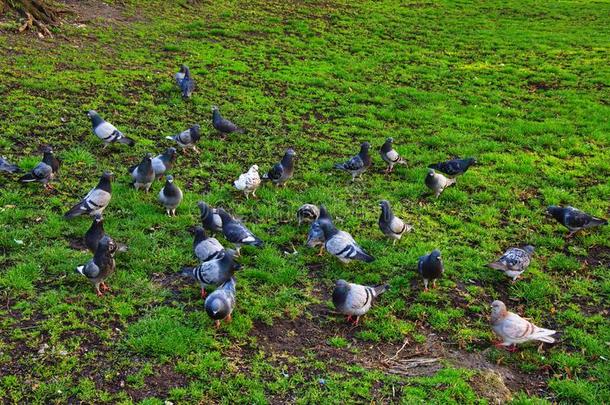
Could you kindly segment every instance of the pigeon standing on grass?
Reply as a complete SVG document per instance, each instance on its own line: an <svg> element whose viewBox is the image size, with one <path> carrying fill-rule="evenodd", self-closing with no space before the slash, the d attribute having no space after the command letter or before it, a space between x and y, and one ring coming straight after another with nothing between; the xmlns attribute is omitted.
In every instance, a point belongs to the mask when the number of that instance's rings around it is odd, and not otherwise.
<svg viewBox="0 0 610 405"><path fill-rule="evenodd" d="M592 216L582 211L570 206L565 207L553 206L549 206L547 209L547 213L570 231L568 238L579 231L587 228L608 225L608 221L605 219Z"/></svg>
<svg viewBox="0 0 610 405"><path fill-rule="evenodd" d="M131 139L125 136L113 125L101 118L95 110L90 110L87 114L92 123L93 133L104 142L104 149L111 143L117 142L122 144L126 144L133 147L136 143Z"/></svg>
<svg viewBox="0 0 610 405"><path fill-rule="evenodd" d="M222 232L227 240L235 245L238 254L238 256L242 245L249 245L257 247L264 247L264 242L253 234L247 227L227 213L224 209L220 208L219 207L218 212L222 220Z"/></svg>
<svg viewBox="0 0 610 405"><path fill-rule="evenodd" d="M96 250L101 239L105 236L105 232L103 224L103 218L101 214L96 214L90 227L85 234L84 238L85 244L91 253L95 253Z"/></svg>
<svg viewBox="0 0 610 405"><path fill-rule="evenodd" d="M22 172L22 171L17 165L13 164L10 163L4 156L0 156L0 172L17 173Z"/></svg>
<svg viewBox="0 0 610 405"><path fill-rule="evenodd" d="M215 327L219 329L221 320L231 321L231 317L236 301L236 283L234 278L232 278L225 282L217 289L208 296L204 304L206 312L210 318L215 321Z"/></svg>
<svg viewBox="0 0 610 405"><path fill-rule="evenodd" d="M461 175L465 173L472 165L476 164L476 159L472 158L465 159L453 159L448 161L432 164L427 167L437 170L451 177L456 177Z"/></svg>
<svg viewBox="0 0 610 405"><path fill-rule="evenodd" d="M224 135L229 134L234 132L241 133L246 132L230 121L222 117L217 106L212 106L212 123L214 128Z"/></svg>
<svg viewBox="0 0 610 405"><path fill-rule="evenodd" d="M173 180L173 176L167 174L166 178L166 182L164 186L160 191L158 197L159 202L165 207L168 216L176 216L176 209L180 204L183 198L183 194L180 188L175 184Z"/></svg>
<svg viewBox="0 0 610 405"><path fill-rule="evenodd" d="M174 76L176 83L180 88L181 84L181 83L185 76L185 72L187 68L184 64L182 65L181 65L179 70Z"/></svg>
<svg viewBox="0 0 610 405"><path fill-rule="evenodd" d="M157 179L160 179L166 172L171 170L176 159L176 149L172 147L168 148L161 154L152 159L152 167L154 172Z"/></svg>
<svg viewBox="0 0 610 405"><path fill-rule="evenodd" d="M261 183L261 179L258 172L259 168L257 165L252 165L248 171L248 172L241 174L238 179L234 181L234 185L236 189L243 192L247 199L249 199L249 194L252 193L253 197L256 197L255 193L257 189Z"/></svg>
<svg viewBox="0 0 610 405"><path fill-rule="evenodd" d="M349 233L337 229L330 218L326 219L318 220L324 234L325 242L325 249L331 254L339 259L343 263L348 263L353 260L363 261L368 263L373 261L376 259L364 251L355 241Z"/></svg>
<svg viewBox="0 0 610 405"><path fill-rule="evenodd" d="M495 345L499 347L502 346L511 351L517 351L516 345L522 343L533 340L549 343L554 343L555 339L551 336L557 332L549 329L540 328L518 315L507 310L505 304L501 301L496 300L491 304L492 308L491 320L493 332L502 340Z"/></svg>
<svg viewBox="0 0 610 405"><path fill-rule="evenodd" d="M353 283L349 283L344 280L338 280L332 295L332 300L335 307L341 314L347 315L347 321L352 322L354 326L358 325L360 317L368 312L372 305L374 299L389 289L389 285L387 284L371 287Z"/></svg>
<svg viewBox="0 0 610 405"><path fill-rule="evenodd" d="M110 289L105 283L105 279L115 271L115 265L114 254L117 250L117 246L111 238L105 235L99 242L98 246L95 251L94 257L84 265L76 267L76 271L88 278L93 285L98 296L102 296L104 291L109 291Z"/></svg>
<svg viewBox="0 0 610 405"><path fill-rule="evenodd" d="M200 210L200 217L203 227L208 230L212 232L222 232L222 218L218 213L217 209L211 207L203 201L199 201L197 204Z"/></svg>
<svg viewBox="0 0 610 405"><path fill-rule="evenodd" d="M297 218L299 227L303 222L312 222L317 220L320 214L320 211L318 207L312 204L303 204L297 211Z"/></svg>
<svg viewBox="0 0 610 405"><path fill-rule="evenodd" d="M130 167L128 170L133 180L133 184L136 190L144 189L147 194L151 186L155 179L155 173L152 166L152 153L147 153L140 163L136 165Z"/></svg>
<svg viewBox="0 0 610 405"><path fill-rule="evenodd" d="M393 143L394 139L392 137L388 137L385 142L380 149L380 157L387 163L386 173L389 173L393 171L394 165L398 164L405 165L408 163L403 159L393 147Z"/></svg>
<svg viewBox="0 0 610 405"><path fill-rule="evenodd" d="M110 172L104 172L101 177L97 185L78 203L74 206L65 214L65 218L70 219L83 214L94 216L102 213L109 203L111 199L111 182L113 174Z"/></svg>
<svg viewBox="0 0 610 405"><path fill-rule="evenodd" d="M182 97L186 99L186 98L190 98L195 88L195 82L191 75L189 67L184 66L184 75L180 83L180 88L182 92Z"/></svg>
<svg viewBox="0 0 610 405"><path fill-rule="evenodd" d="M184 267L181 272L182 275L198 281L201 287L201 297L205 299L206 293L205 288L209 286L217 286L229 280L237 270L241 269L241 266L235 262L236 251L228 249L221 258L216 259L204 262L195 267Z"/></svg>
<svg viewBox="0 0 610 405"><path fill-rule="evenodd" d="M33 182L41 182L47 190L54 188L49 183L55 176L59 170L60 162L54 155L51 147L45 146L43 149L43 160L35 166L31 171L19 178L19 181L24 183Z"/></svg>
<svg viewBox="0 0 610 405"><path fill-rule="evenodd" d="M168 136L165 138L174 141L184 150L189 149L193 149L196 153L200 152L196 146L196 143L201 139L200 126L198 125L194 125L186 130L176 135L172 136Z"/></svg>
<svg viewBox="0 0 610 405"><path fill-rule="evenodd" d="M432 287L435 288L436 286L436 279L440 278L444 272L444 266L441 257L441 252L436 249L429 254L420 257L418 263L418 271L424 281L424 291L428 291L428 284L431 279L432 281Z"/></svg>
<svg viewBox="0 0 610 405"><path fill-rule="evenodd" d="M342 163L336 163L333 168L349 172L352 176L352 181L366 171L371 165L371 158L369 154L370 146L369 142L363 142L361 146L360 152L358 154L347 161Z"/></svg>
<svg viewBox="0 0 610 405"><path fill-rule="evenodd" d="M401 239L402 235L406 232L410 232L412 230L412 226L404 223L399 217L395 217L388 201L383 200L380 202L381 210L381 214L379 220L379 226L381 230L388 238L393 239L393 245L395 245L396 241Z"/></svg>
<svg viewBox="0 0 610 405"><path fill-rule="evenodd" d="M456 180L453 178L448 178L443 175L439 173L436 173L434 169L428 169L428 173L425 179L425 185L434 192L436 198L449 186L456 183Z"/></svg>
<svg viewBox="0 0 610 405"><path fill-rule="evenodd" d="M262 178L266 180L271 180L277 186L283 186L293 176L294 170L294 159L296 155L295 151L291 148L286 150L285 154L280 162L275 164Z"/></svg>
<svg viewBox="0 0 610 405"><path fill-rule="evenodd" d="M517 279L527 268L530 264L531 259L535 249L532 245L528 245L522 248L510 248L496 261L488 265L490 268L503 271L507 276L512 278L513 284Z"/></svg>
<svg viewBox="0 0 610 405"><path fill-rule="evenodd" d="M209 238L202 226L198 226L194 228L194 234L193 249L194 255L198 258L200 262L204 262L220 258L224 253L225 249L216 238L210 237Z"/></svg>

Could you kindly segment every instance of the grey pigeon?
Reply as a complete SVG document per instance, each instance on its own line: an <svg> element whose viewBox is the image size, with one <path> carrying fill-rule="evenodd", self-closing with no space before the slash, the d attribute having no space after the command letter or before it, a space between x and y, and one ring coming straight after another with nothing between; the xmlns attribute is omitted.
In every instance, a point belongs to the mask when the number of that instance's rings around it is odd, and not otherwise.
<svg viewBox="0 0 610 405"><path fill-rule="evenodd" d="M501 338L501 341L496 344L496 346L501 346L510 351L517 351L516 345L525 342L534 340L548 343L552 343L556 340L552 336L557 332L554 330L546 329L538 327L529 321L512 312L508 311L504 303L497 300L491 303L492 309L491 317L492 329L495 334Z"/></svg>
<svg viewBox="0 0 610 405"><path fill-rule="evenodd" d="M389 289L389 285L387 284L371 287L353 283L349 283L344 280L337 280L332 296L333 303L338 312L347 316L347 320L358 326L359 318L369 311L375 298Z"/></svg>
<svg viewBox="0 0 610 405"><path fill-rule="evenodd" d="M49 183L55 176L59 170L60 162L54 155L51 147L45 146L43 149L43 160L35 166L32 170L19 178L19 181L24 183L33 182L39 182L43 184L46 189L51 189L52 187Z"/></svg>
<svg viewBox="0 0 610 405"><path fill-rule="evenodd" d="M357 176L359 176L367 170L371 165L371 158L369 154L370 146L369 142L363 142L361 146L360 152L358 154L347 161L342 163L338 163L334 165L335 169L343 170L351 173L353 182Z"/></svg>
<svg viewBox="0 0 610 405"><path fill-rule="evenodd" d="M220 208L219 207L218 212L222 220L222 228L223 234L226 240L234 244L239 255L241 245L249 245L259 247L264 247L264 242L253 234L247 227L227 213L224 209Z"/></svg>
<svg viewBox="0 0 610 405"><path fill-rule="evenodd" d="M317 256L322 256L325 243L326 239L325 240L324 232L319 222L317 220L311 223L306 244L307 246L312 248L320 246L320 250Z"/></svg>
<svg viewBox="0 0 610 405"><path fill-rule="evenodd" d="M432 190L436 197L438 198L441 193L449 186L456 183L456 180L452 178L448 178L443 175L439 173L436 173L434 169L428 169L428 173L425 179L425 184L428 188Z"/></svg>
<svg viewBox="0 0 610 405"><path fill-rule="evenodd" d="M231 317L236 301L236 292L235 288L236 284L235 279L232 278L225 282L217 289L208 296L204 304L206 312L210 318L215 321L215 327L219 329L221 320L231 321Z"/></svg>
<svg viewBox="0 0 610 405"><path fill-rule="evenodd" d="M200 262L204 262L220 258L224 255L225 249L216 238L210 237L209 238L202 226L197 226L194 230L193 252Z"/></svg>
<svg viewBox="0 0 610 405"><path fill-rule="evenodd" d="M163 153L153 158L151 163L154 172L157 179L159 179L167 172L171 170L176 160L176 149L172 147L166 149Z"/></svg>
<svg viewBox="0 0 610 405"><path fill-rule="evenodd" d="M286 150L285 154L282 159L281 162L277 163L269 170L267 174L263 175L263 179L267 180L271 180L277 186L283 186L293 176L294 170L294 159L296 155L295 151L291 148Z"/></svg>
<svg viewBox="0 0 610 405"><path fill-rule="evenodd" d="M235 132L240 133L244 133L245 131L234 124L230 121L222 117L217 106L212 106L212 123L214 128L218 131L223 134L229 134Z"/></svg>
<svg viewBox="0 0 610 405"><path fill-rule="evenodd" d="M136 190L143 189L148 193L151 186L155 179L155 173L152 166L152 153L147 153L140 163L136 165L130 167L128 170L133 180L133 184Z"/></svg>
<svg viewBox="0 0 610 405"><path fill-rule="evenodd" d="M159 202L165 207L168 216L176 216L176 209L180 204L183 198L183 194L180 188L175 184L173 180L173 176L167 174L166 178L166 182L164 186L160 191L158 197Z"/></svg>
<svg viewBox="0 0 610 405"><path fill-rule="evenodd" d="M180 88L182 92L182 98L190 98L195 88L195 82L191 75L189 67L184 66L184 75L180 83Z"/></svg>
<svg viewBox="0 0 610 405"><path fill-rule="evenodd" d="M181 85L182 80L184 79L185 73L187 67L183 64L184 65L181 65L179 70L176 74L175 72L174 78L179 88Z"/></svg>
<svg viewBox="0 0 610 405"><path fill-rule="evenodd" d="M0 172L18 173L23 171L18 167L19 166L10 163L4 156L0 156Z"/></svg>
<svg viewBox="0 0 610 405"><path fill-rule="evenodd" d="M440 278L444 272L444 266L442 262L441 256L441 252L436 249L429 254L420 257L418 263L418 271L424 281L424 290L428 292L428 284L431 279L433 288L437 287L436 286L436 279Z"/></svg>
<svg viewBox="0 0 610 405"><path fill-rule="evenodd" d="M218 213L217 209L211 207L203 201L199 201L197 204L200 210L200 217L203 227L208 230L212 232L222 232L222 221L221 217Z"/></svg>
<svg viewBox="0 0 610 405"><path fill-rule="evenodd" d="M96 250L101 239L105 236L105 232L103 224L103 218L101 214L95 214L92 224L85 234L84 238L85 240L85 244L91 253L95 253Z"/></svg>
<svg viewBox="0 0 610 405"><path fill-rule="evenodd" d="M355 241L349 233L337 229L330 218L326 219L318 220L318 221L323 231L325 239L325 249L331 254L339 259L343 263L348 263L353 260L363 261L368 263L374 261L375 259L363 250Z"/></svg>
<svg viewBox="0 0 610 405"><path fill-rule="evenodd" d="M410 232L412 230L412 226L404 223L400 218L396 217L393 213L389 203L386 199L380 202L381 210L381 214L379 220L379 226L381 230L388 238L393 239L393 245L395 245L396 241L401 239L402 235L406 232Z"/></svg>
<svg viewBox="0 0 610 405"><path fill-rule="evenodd" d="M94 216L102 213L109 203L111 199L111 182L113 174L110 172L104 172L96 186L78 203L74 206L65 214L65 218L70 219L83 214Z"/></svg>
<svg viewBox="0 0 610 405"><path fill-rule="evenodd" d="M105 235L99 242L98 246L95 251L94 257L84 265L76 267L76 271L88 278L93 285L98 296L102 296L104 291L108 291L109 287L105 284L104 280L115 271L115 265L114 254L117 250L117 246L111 238ZM101 285L102 290L99 289Z"/></svg>
<svg viewBox="0 0 610 405"><path fill-rule="evenodd" d="M206 293L205 288L209 286L218 286L227 281L232 277L235 271L240 269L242 267L234 261L237 252L231 249L227 249L222 257L204 262L195 267L184 267L181 272L182 275L198 281L201 287L201 297L205 299Z"/></svg>
<svg viewBox="0 0 610 405"><path fill-rule="evenodd" d="M512 278L513 284L517 279L527 268L530 264L535 248L530 245L528 245L523 248L510 248L496 261L487 265L494 269L503 271L507 276Z"/></svg>
<svg viewBox="0 0 610 405"><path fill-rule="evenodd" d="M476 164L476 159L472 158L465 159L454 159L429 165L428 167L439 171L451 177L455 177L464 174L472 165Z"/></svg>
<svg viewBox="0 0 610 405"><path fill-rule="evenodd" d="M184 150L191 148L197 153L200 153L195 144L201 139L200 126L198 125L194 125L178 134L173 136L168 136L165 138L174 141Z"/></svg>
<svg viewBox="0 0 610 405"><path fill-rule="evenodd" d="M312 222L316 220L320 214L320 211L318 207L312 204L303 204L297 211L297 215L298 225L300 225L304 222Z"/></svg>
<svg viewBox="0 0 610 405"><path fill-rule="evenodd" d="M91 121L94 134L104 142L104 149L111 143L117 142L122 144L126 144L130 146L134 146L136 142L127 137L114 126L100 117L96 111L90 110L87 114Z"/></svg>
<svg viewBox="0 0 610 405"><path fill-rule="evenodd" d="M546 212L561 224L565 226L570 232L567 237L571 237L575 233L586 228L608 225L608 221L605 219L592 216L582 211L570 206L565 207L555 206L549 206Z"/></svg>
<svg viewBox="0 0 610 405"><path fill-rule="evenodd" d="M386 173L392 172L396 164L406 165L407 163L398 153L393 147L394 138L388 137L385 142L380 149L380 157L387 163Z"/></svg>

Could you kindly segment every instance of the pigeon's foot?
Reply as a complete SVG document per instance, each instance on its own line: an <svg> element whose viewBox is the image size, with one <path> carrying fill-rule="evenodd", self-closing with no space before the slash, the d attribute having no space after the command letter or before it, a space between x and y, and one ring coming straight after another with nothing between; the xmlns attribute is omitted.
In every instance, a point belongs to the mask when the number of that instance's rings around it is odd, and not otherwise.
<svg viewBox="0 0 610 405"><path fill-rule="evenodd" d="M232 315L230 314L224 319L228 322L231 322L232 320Z"/></svg>
<svg viewBox="0 0 610 405"><path fill-rule="evenodd" d="M354 322L353 320L353 325L356 326L358 326L359 322L359 318L361 317L357 316L356 315Z"/></svg>
<svg viewBox="0 0 610 405"><path fill-rule="evenodd" d="M215 328L218 329L220 328L220 320L216 320L215 323Z"/></svg>
<svg viewBox="0 0 610 405"><path fill-rule="evenodd" d="M105 283L106 282L102 282L100 285L100 286L104 292L112 290L108 287Z"/></svg>
<svg viewBox="0 0 610 405"><path fill-rule="evenodd" d="M517 352L518 350L517 346L514 343L513 345L506 347L506 350L510 352L511 353Z"/></svg>
<svg viewBox="0 0 610 405"><path fill-rule="evenodd" d="M321 246L320 249L319 253L316 255L320 257L323 256L324 246Z"/></svg>
<svg viewBox="0 0 610 405"><path fill-rule="evenodd" d="M350 315L348 315L346 319L346 321L351 323L352 321L352 316Z"/></svg>
<svg viewBox="0 0 610 405"><path fill-rule="evenodd" d="M205 289L202 288L201 291L201 298L204 299L205 299L207 294Z"/></svg>

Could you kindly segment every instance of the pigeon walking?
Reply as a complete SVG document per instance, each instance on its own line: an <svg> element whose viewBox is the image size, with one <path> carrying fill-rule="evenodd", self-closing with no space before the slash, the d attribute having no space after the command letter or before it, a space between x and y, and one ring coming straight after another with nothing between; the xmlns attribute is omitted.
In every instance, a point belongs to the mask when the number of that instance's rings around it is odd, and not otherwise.
<svg viewBox="0 0 610 405"><path fill-rule="evenodd" d="M229 134L234 132L241 133L246 132L230 121L222 117L219 110L218 106L212 106L212 123L214 128L218 131L224 135Z"/></svg>
<svg viewBox="0 0 610 405"><path fill-rule="evenodd" d="M444 272L444 266L441 257L441 252L436 249L429 254L419 257L418 267L418 271L424 281L424 290L428 292L428 284L431 279L432 282L432 287L435 288L436 286L436 279L440 278Z"/></svg>
<svg viewBox="0 0 610 405"><path fill-rule="evenodd" d="M549 343L553 343L555 340L552 336L557 332L554 330L546 329L538 327L532 323L516 314L508 311L504 303L497 300L491 304L492 308L491 319L492 329L497 336L502 339L495 346L502 346L511 351L517 351L516 345L522 343L533 340Z"/></svg>
<svg viewBox="0 0 610 405"><path fill-rule="evenodd" d="M200 217L203 227L208 230L212 232L222 232L222 218L218 213L217 209L211 207L203 201L199 201L197 204L200 210Z"/></svg>
<svg viewBox="0 0 610 405"><path fill-rule="evenodd" d="M361 285L353 283L349 283L344 280L337 280L332 296L333 303L338 312L347 316L347 321L352 323L356 326L359 322L359 318L368 312L372 305L374 299L389 289L389 284L374 286L375 287Z"/></svg>
<svg viewBox="0 0 610 405"><path fill-rule="evenodd" d="M10 163L4 156L0 156L0 172L17 173L22 172L22 171L17 165L13 164Z"/></svg>
<svg viewBox="0 0 610 405"><path fill-rule="evenodd" d="M116 142L133 146L135 145L135 141L127 137L114 126L100 117L96 111L90 110L87 114L92 123L93 133L104 142L104 149L110 144Z"/></svg>
<svg viewBox="0 0 610 405"><path fill-rule="evenodd" d="M513 284L517 279L527 268L530 264L531 259L535 249L532 245L528 245L523 248L510 248L496 261L488 265L490 268L502 271L508 276L512 278Z"/></svg>
<svg viewBox="0 0 610 405"><path fill-rule="evenodd" d="M360 152L358 154L347 161L342 163L336 163L333 168L349 172L352 176L352 181L366 171L371 165L371 158L369 154L370 146L369 142L363 142L361 146Z"/></svg>
<svg viewBox="0 0 610 405"><path fill-rule="evenodd" d="M225 282L217 289L208 296L204 304L206 312L210 318L215 321L215 327L219 329L221 320L231 321L231 317L236 301L236 292L235 288L236 284L235 279L233 278Z"/></svg>
<svg viewBox="0 0 610 405"><path fill-rule="evenodd" d="M343 263L348 263L353 260L363 261L368 263L373 261L376 259L367 253L358 245L350 234L344 231L338 230L330 219L317 220L318 221L323 231L325 239L325 249L331 254L339 259Z"/></svg>
<svg viewBox="0 0 610 405"><path fill-rule="evenodd" d="M294 159L296 155L295 151L291 148L286 150L285 154L280 162L275 164L262 178L266 180L271 180L277 186L283 186L293 176L294 170Z"/></svg>
<svg viewBox="0 0 610 405"><path fill-rule="evenodd" d="M193 279L199 282L201 289L201 297L205 299L206 293L205 288L209 286L218 286L227 281L232 277L235 271L241 269L241 266L235 262L236 251L229 249L227 249L222 257L204 262L195 267L184 267L181 272L182 275Z"/></svg>
<svg viewBox="0 0 610 405"><path fill-rule="evenodd" d="M152 166L152 153L147 153L140 163L136 165L130 167L128 170L133 180L133 184L136 190L144 189L147 194L151 186L155 179L155 173Z"/></svg>
<svg viewBox="0 0 610 405"><path fill-rule="evenodd" d="M303 204L297 211L297 218L299 227L303 222L312 222L318 219L319 215L320 215L320 211L318 207L312 204Z"/></svg>
<svg viewBox="0 0 610 405"><path fill-rule="evenodd" d="M256 197L255 193L257 189L261 183L261 179L258 172L259 168L257 165L253 165L247 172L240 175L238 179L234 181L234 185L236 189L243 192L247 199L249 199L249 194L252 193L253 197Z"/></svg>
<svg viewBox="0 0 610 405"><path fill-rule="evenodd" d="M94 257L84 265L76 267L76 271L82 275L88 278L93 285L98 296L102 296L104 291L109 291L110 289L105 283L105 279L115 271L115 265L114 254L116 251L117 247L113 240L108 236L104 236L100 241L95 251Z"/></svg>
<svg viewBox="0 0 610 405"><path fill-rule="evenodd" d="M173 136L168 136L165 138L176 142L183 150L192 149L197 153L200 152L196 146L196 143L201 139L200 126L199 125L195 125L178 134Z"/></svg>
<svg viewBox="0 0 610 405"><path fill-rule="evenodd" d="M407 163L398 153L393 147L394 138L388 137L385 142L380 149L380 157L387 163L386 173L392 172L396 164L406 165Z"/></svg>
<svg viewBox="0 0 610 405"><path fill-rule="evenodd" d="M393 239L393 245L395 245L396 241L401 239L403 234L412 230L412 226L404 223L402 220L394 215L388 201L383 200L380 202L381 210L381 214L379 220L379 226L381 230L388 238Z"/></svg>
<svg viewBox="0 0 610 405"><path fill-rule="evenodd" d="M19 178L19 181L24 183L33 182L38 182L43 184L46 189L52 189L52 187L49 183L55 176L59 170L60 162L54 155L51 147L45 146L43 149L43 160L35 166L31 171Z"/></svg>
<svg viewBox="0 0 610 405"><path fill-rule="evenodd" d="M226 240L234 244L239 256L240 250L242 245L249 245L257 247L264 247L264 242L253 234L247 227L227 213L224 209L220 208L219 207L218 212L222 220L222 231Z"/></svg>
<svg viewBox="0 0 610 405"><path fill-rule="evenodd" d="M592 216L578 209L569 206L565 207L555 206L549 206L547 209L547 213L570 231L568 238L572 236L577 232L584 229L599 226L608 225L608 221L605 219Z"/></svg>
<svg viewBox="0 0 610 405"><path fill-rule="evenodd" d="M187 68L184 64L182 65L181 65L179 70L176 74L175 72L174 78L178 87L182 86L181 85L181 83L185 76L185 73Z"/></svg>
<svg viewBox="0 0 610 405"><path fill-rule="evenodd" d="M101 239L105 236L105 232L103 224L103 218L101 214L96 214L90 227L85 234L84 238L85 244L91 253L95 253L97 249L99 243Z"/></svg>
<svg viewBox="0 0 610 405"><path fill-rule="evenodd" d="M172 147L166 149L163 153L153 158L151 163L154 172L157 179L159 179L167 172L171 170L176 160L176 149Z"/></svg>
<svg viewBox="0 0 610 405"><path fill-rule="evenodd" d="M190 98L195 88L195 82L191 75L189 67L184 66L184 75L180 83L180 88L182 92L182 98Z"/></svg>
<svg viewBox="0 0 610 405"><path fill-rule="evenodd" d="M78 203L74 206L65 214L65 218L70 219L83 214L94 216L102 213L109 203L111 198L111 182L113 174L110 172L104 172L101 177L97 185Z"/></svg>
<svg viewBox="0 0 610 405"><path fill-rule="evenodd" d="M195 237L194 235L193 249L194 255L198 258L200 262L204 262L220 258L224 255L225 249L216 238L208 236L202 226L197 226L194 230Z"/></svg>
<svg viewBox="0 0 610 405"><path fill-rule="evenodd" d="M436 173L434 169L428 169L428 173L425 179L425 185L434 192L436 198L449 186L456 183L456 180L453 178L448 178L439 173Z"/></svg>
<svg viewBox="0 0 610 405"><path fill-rule="evenodd" d="M158 197L159 202L165 207L168 216L176 216L176 209L180 204L183 198L183 194L180 188L175 184L173 180L173 176L167 174L166 178L166 182L164 186L160 191Z"/></svg>
<svg viewBox="0 0 610 405"><path fill-rule="evenodd" d="M456 177L461 175L465 173L472 165L476 164L476 159L472 158L468 158L466 159L454 159L429 165L428 167L439 171L451 177Z"/></svg>

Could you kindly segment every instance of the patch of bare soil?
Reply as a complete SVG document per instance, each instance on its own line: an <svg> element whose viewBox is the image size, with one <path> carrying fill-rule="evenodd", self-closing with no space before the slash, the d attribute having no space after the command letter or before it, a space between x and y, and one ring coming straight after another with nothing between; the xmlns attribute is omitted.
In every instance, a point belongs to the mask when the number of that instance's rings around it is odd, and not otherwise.
<svg viewBox="0 0 610 405"><path fill-rule="evenodd" d="M142 18L136 14L136 16L126 15L124 10L115 4L110 4L97 0L63 0L62 3L65 7L67 9L73 13L73 18L72 22L76 24L89 24L94 22L105 23L121 23L138 21Z"/></svg>
<svg viewBox="0 0 610 405"><path fill-rule="evenodd" d="M594 246L589 250L587 258L583 261L585 265L593 267L610 266L610 248L603 246Z"/></svg>

